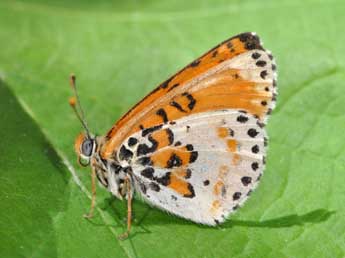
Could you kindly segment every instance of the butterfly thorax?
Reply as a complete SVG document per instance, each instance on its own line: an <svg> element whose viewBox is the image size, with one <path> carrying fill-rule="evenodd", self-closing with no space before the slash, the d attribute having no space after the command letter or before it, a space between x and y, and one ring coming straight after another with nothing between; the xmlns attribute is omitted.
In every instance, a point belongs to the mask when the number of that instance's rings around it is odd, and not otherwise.
<svg viewBox="0 0 345 258"><path fill-rule="evenodd" d="M123 199L127 194L125 187L125 179L131 177L131 169L125 164L120 164L117 159L116 155L112 155L109 159L102 158L101 153L102 147L104 143L104 137L96 137L97 146L96 151L92 158L91 165L95 171L97 178L101 185L102 185L106 188L119 199ZM113 152L116 154L116 151Z"/></svg>

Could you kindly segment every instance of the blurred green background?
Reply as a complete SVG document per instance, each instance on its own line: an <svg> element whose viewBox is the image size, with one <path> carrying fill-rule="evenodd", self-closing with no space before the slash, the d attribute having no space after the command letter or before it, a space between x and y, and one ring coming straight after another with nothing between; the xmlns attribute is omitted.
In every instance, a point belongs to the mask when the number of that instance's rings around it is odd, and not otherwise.
<svg viewBox="0 0 345 258"><path fill-rule="evenodd" d="M25 257L145 257L149 258L174 257L261 257L266 258L289 257L345 257L345 157L344 111L345 97L344 74L345 58L345 2L341 0L322 1L318 0L276 0L142 1L87 1L1 0L0 5L0 197L0 257L8 258ZM279 74L278 80L279 90L278 102L267 128L270 139L267 167L260 186L243 208L220 228L211 228L194 224L167 214L137 200L134 205L135 219L131 239L119 242L116 237L125 229L126 204L112 198L105 190L98 190L98 206L95 218L90 222L81 217L89 209L90 170L77 167L73 147L74 138L81 129L67 101L71 93L67 78L71 72L76 73L81 97L90 126L95 133L104 134L118 118L147 93L173 73L223 40L244 31L256 31L276 57Z"/></svg>

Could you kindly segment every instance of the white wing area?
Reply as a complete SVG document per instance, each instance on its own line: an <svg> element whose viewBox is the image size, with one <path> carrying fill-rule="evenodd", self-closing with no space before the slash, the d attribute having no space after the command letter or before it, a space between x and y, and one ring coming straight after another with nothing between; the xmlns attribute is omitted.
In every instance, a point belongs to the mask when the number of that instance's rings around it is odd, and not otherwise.
<svg viewBox="0 0 345 258"><path fill-rule="evenodd" d="M202 224L215 225L222 222L242 204L246 201L250 193L256 186L264 169L266 148L266 133L258 119L247 113L231 109L200 113L187 116L177 120L173 123L163 125L158 130L169 130L171 142L166 146L143 154L138 151L138 145L152 146L152 137L157 131L143 135L142 131L134 134L128 138L137 139L137 144L130 146L126 140L123 146L132 151L134 155L129 164L132 168L134 182L137 192L149 203L169 212ZM166 166L158 165L153 156L165 151L170 150L173 154L182 148L188 145L188 151L185 147L183 152L193 152L193 159L186 164L179 162L173 162ZM182 170L189 172L183 175L176 173L174 183L170 175ZM191 194L187 195L182 194L183 185L188 187L183 189L189 189ZM146 162L142 162L142 158L146 158Z"/></svg>

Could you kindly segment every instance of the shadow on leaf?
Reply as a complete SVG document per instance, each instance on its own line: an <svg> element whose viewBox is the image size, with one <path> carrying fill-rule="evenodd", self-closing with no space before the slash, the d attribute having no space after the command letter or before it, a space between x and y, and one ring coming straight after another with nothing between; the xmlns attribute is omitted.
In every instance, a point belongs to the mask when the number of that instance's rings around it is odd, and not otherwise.
<svg viewBox="0 0 345 258"><path fill-rule="evenodd" d="M325 221L329 219L336 211L329 211L325 209L317 209L310 212L302 215L292 214L294 215L283 216L278 218L261 221L237 220L232 220L226 223L223 227L243 226L248 227L257 227L278 228L296 226L296 225L301 226L308 223L320 223Z"/></svg>
<svg viewBox="0 0 345 258"><path fill-rule="evenodd" d="M301 215L293 214L272 219L260 221L248 220L229 220L223 224L219 225L220 228L229 228L238 226L243 227L281 228L296 226L301 226L308 223L321 223L328 220L336 212L325 209L317 209ZM134 209L133 209L135 213L133 217L134 222L133 224L140 227L145 231L140 233L150 233L150 231L144 227L148 225L170 224L193 225L203 228L214 228L204 225L200 225L173 215L166 214L162 211L156 208L148 207L145 203L135 202ZM105 210L114 216L116 216L116 219L123 222L123 227L125 227L126 219L126 209L125 202L118 201L113 197L106 198L101 206L102 210ZM107 225L101 222L101 224L90 221L93 224L99 226L117 226L115 225Z"/></svg>
<svg viewBox="0 0 345 258"><path fill-rule="evenodd" d="M62 161L35 121L25 112L16 97L5 83L0 80L0 127L1 140L0 157L0 172L2 176L0 184L0 195L7 198L1 198L1 210L5 211L0 218L2 225L6 225L6 229L2 230L0 252L2 257L58 257L54 224L54 218L67 209L70 192L68 186L70 176Z"/></svg>

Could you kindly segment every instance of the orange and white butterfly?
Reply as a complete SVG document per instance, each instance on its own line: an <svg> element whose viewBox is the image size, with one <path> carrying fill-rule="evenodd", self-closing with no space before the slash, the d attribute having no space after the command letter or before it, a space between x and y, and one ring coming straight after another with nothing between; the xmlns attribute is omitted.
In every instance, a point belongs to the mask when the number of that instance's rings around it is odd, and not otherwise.
<svg viewBox="0 0 345 258"><path fill-rule="evenodd" d="M95 200L95 178L114 195L120 199L126 198L128 203L128 231L122 236L127 236L131 226L131 201L135 191L150 204L186 219L212 226L221 223L242 204L246 201L251 192L257 185L264 170L267 141L266 133L264 127L268 117L275 105L277 92L276 85L276 66L272 55L263 48L258 36L253 33L243 33L225 41L188 65L154 90L122 117L105 136L93 136L88 130L78 98L75 85L75 76L71 80L76 97L71 99L70 103L81 121L86 131L78 136L75 147L80 163L84 165L92 164L93 194L91 209L88 217L92 216Z"/></svg>

